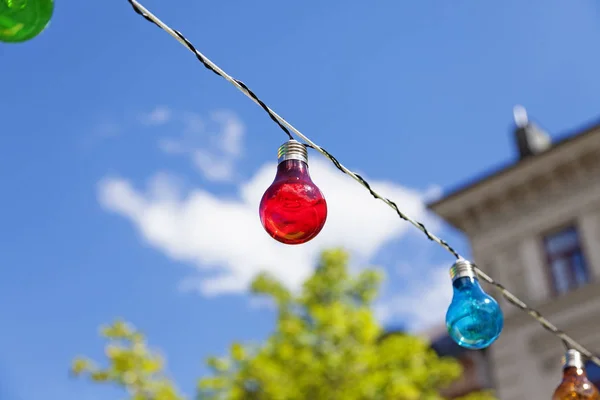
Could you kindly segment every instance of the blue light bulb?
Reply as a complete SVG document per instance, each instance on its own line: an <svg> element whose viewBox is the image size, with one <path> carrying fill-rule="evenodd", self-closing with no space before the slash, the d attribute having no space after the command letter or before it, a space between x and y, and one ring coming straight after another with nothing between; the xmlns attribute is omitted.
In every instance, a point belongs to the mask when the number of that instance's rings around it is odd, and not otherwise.
<svg viewBox="0 0 600 400"><path fill-rule="evenodd" d="M490 296L484 292L480 286L474 269L474 265L465 260L460 259L450 268L450 275L453 283L453 298L446 315L446 325L449 334L456 343L465 348L472 349L482 349L487 347L498 338L502 330L504 322L503 314L497 302Z"/></svg>

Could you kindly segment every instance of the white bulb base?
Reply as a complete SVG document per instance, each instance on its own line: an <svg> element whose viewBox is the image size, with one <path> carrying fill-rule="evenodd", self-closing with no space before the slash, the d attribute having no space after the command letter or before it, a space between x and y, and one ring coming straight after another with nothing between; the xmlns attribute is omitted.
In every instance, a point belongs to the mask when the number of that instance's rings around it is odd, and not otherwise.
<svg viewBox="0 0 600 400"><path fill-rule="evenodd" d="M565 368L574 367L579 369L584 368L585 363L582 354L578 351L574 349L569 349L563 358L563 367Z"/></svg>
<svg viewBox="0 0 600 400"><path fill-rule="evenodd" d="M459 260L455 262L450 269L450 277L453 282L458 279L464 277L477 278L477 275L475 271L475 265L468 261L463 259L459 259Z"/></svg>
<svg viewBox="0 0 600 400"><path fill-rule="evenodd" d="M305 145L293 139L288 141L279 147L278 152L278 163L280 163L289 160L299 160L308 163L308 154L307 149Z"/></svg>

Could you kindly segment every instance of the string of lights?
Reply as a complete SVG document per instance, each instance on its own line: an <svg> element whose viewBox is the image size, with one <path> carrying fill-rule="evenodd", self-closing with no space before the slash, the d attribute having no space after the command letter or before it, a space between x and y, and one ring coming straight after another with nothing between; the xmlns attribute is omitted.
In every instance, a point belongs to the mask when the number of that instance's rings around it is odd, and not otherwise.
<svg viewBox="0 0 600 400"><path fill-rule="evenodd" d="M432 233L420 222L403 213L395 202L383 196L372 189L369 183L358 174L350 170L343 165L332 155L322 147L315 143L271 109L243 82L230 76L193 46L191 42L176 30L172 29L135 0L128 0L136 13L168 33L193 53L206 68L228 81L263 109L269 116L284 132L292 142L294 138L292 132L305 142L304 145L313 149L320 153L332 162L337 169L351 177L367 189L374 198L382 201L394 210L400 218L408 222L421 231L430 240L438 244L454 256L457 260L455 266L461 264L466 265L481 279L495 287L509 303L531 316L545 329L559 338L567 349L575 350L600 367L600 358L568 335L548 320L538 311L532 308L479 268L467 261L452 247L445 241ZM460 278L466 276L463 271L459 271L456 277Z"/></svg>

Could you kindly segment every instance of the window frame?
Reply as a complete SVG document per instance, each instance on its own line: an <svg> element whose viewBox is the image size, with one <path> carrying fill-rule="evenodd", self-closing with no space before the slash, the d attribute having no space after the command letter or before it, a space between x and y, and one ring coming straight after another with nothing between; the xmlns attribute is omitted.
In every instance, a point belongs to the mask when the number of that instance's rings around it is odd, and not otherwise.
<svg viewBox="0 0 600 400"><path fill-rule="evenodd" d="M590 271L582 237L577 223L574 221L559 226L543 233L541 246L544 256L549 286L553 297L558 297L567 294L591 283L593 278ZM572 231L576 235L577 241L577 245L572 247L567 250L560 253L551 254L548 250L548 241L560 234L567 234ZM567 259L569 264L568 267L569 285L567 290L563 291L559 291L556 282L556 276L552 263L561 259ZM573 259L574 254L580 254L586 276L586 282L578 287Z"/></svg>

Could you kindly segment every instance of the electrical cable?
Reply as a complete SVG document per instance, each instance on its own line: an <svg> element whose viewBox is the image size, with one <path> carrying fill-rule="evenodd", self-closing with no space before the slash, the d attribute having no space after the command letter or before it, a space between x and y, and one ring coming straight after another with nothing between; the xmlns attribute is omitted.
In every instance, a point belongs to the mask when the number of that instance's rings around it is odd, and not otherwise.
<svg viewBox="0 0 600 400"><path fill-rule="evenodd" d="M316 150L332 162L337 169L351 177L367 189L374 198L382 201L394 210L399 217L408 222L421 231L430 240L441 246L459 260L463 259L458 252L445 241L429 231L424 224L410 217L402 212L395 202L381 195L372 189L369 183L358 174L350 170L340 163L336 158L323 148L312 141L270 108L243 82L230 76L193 46L191 42L178 31L171 28L135 0L127 0L131 5L136 13L168 33L193 53L196 57L205 67L228 81L263 109L276 124L282 129L289 139L293 139L292 132L304 141L306 146ZM500 283L475 266L475 271L479 277L496 288L510 304L525 312L537 321L542 327L556 336L561 340L565 347L575 349L595 364L600 366L600 358L554 325L538 311L530 307L524 302L509 291Z"/></svg>

